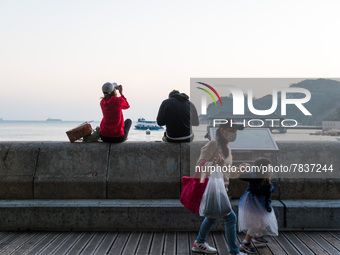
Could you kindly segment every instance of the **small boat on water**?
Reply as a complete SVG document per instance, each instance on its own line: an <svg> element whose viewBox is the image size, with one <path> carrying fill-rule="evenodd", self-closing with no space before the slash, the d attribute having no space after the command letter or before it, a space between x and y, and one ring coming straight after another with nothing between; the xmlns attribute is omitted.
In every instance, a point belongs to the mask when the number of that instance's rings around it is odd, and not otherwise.
<svg viewBox="0 0 340 255"><path fill-rule="evenodd" d="M61 119L57 119L49 118L45 120L48 121L53 121L51 122L55 121L53 122L58 121L63 121Z"/></svg>
<svg viewBox="0 0 340 255"><path fill-rule="evenodd" d="M142 130L148 130L146 129L153 130L160 130L164 128L160 126L158 126L156 121L148 121L143 118L139 118L137 124L135 125L135 129Z"/></svg>

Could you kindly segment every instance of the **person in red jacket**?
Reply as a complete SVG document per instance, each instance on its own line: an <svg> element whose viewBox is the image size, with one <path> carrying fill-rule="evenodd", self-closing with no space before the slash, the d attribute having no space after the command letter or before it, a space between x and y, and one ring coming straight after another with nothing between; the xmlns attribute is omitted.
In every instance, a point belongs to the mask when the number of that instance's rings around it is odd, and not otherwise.
<svg viewBox="0 0 340 255"><path fill-rule="evenodd" d="M124 120L122 112L123 109L127 109L130 107L128 102L123 93L123 89L122 85L117 85L117 83L113 83L107 82L102 86L102 90L104 95L100 103L103 115L103 118L100 125L100 136L103 142L107 142L116 143L122 142L126 140L131 126L133 122L129 119ZM120 97L117 96L117 90L119 91Z"/></svg>

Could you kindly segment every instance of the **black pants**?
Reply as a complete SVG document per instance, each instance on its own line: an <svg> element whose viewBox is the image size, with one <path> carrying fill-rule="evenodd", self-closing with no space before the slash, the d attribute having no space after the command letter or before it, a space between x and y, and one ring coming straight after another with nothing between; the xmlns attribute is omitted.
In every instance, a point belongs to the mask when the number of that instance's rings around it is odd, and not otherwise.
<svg viewBox="0 0 340 255"><path fill-rule="evenodd" d="M103 142L114 143L118 143L123 142L127 139L129 131L131 127L132 123L131 119L126 119L124 122L124 135L119 137L107 137L100 135L101 138Z"/></svg>

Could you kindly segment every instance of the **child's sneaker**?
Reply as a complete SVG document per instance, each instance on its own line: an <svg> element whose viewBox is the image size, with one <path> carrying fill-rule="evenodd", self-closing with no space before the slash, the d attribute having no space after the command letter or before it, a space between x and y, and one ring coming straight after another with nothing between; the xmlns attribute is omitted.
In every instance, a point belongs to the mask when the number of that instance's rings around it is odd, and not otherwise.
<svg viewBox="0 0 340 255"><path fill-rule="evenodd" d="M193 244L192 251L195 252L212 253L216 253L217 251L216 249L210 246L209 245L207 242L203 243L197 243L196 240Z"/></svg>
<svg viewBox="0 0 340 255"><path fill-rule="evenodd" d="M240 250L245 252L248 253L256 253L256 249L252 246L250 242L248 243L247 243L243 241L240 245L239 248Z"/></svg>
<svg viewBox="0 0 340 255"><path fill-rule="evenodd" d="M256 244L267 244L268 242L268 240L264 239L263 236L256 236L251 240Z"/></svg>

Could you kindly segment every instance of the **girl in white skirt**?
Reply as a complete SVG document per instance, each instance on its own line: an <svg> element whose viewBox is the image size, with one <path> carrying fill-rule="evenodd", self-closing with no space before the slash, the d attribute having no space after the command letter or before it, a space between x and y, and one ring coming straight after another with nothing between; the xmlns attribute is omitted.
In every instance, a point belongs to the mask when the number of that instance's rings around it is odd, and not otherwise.
<svg viewBox="0 0 340 255"><path fill-rule="evenodd" d="M238 227L240 232L246 232L246 236L240 245L240 250L250 253L254 253L256 252L255 248L251 245L251 241L258 244L264 244L269 242L263 238L263 235L267 235L278 236L278 229L276 217L273 209L271 205L271 192L275 191L275 187L271 182L272 171L270 169L271 162L268 158L260 157L255 162L250 173L245 174L244 178L241 179L249 182L248 188L243 194L240 200L239 205Z"/></svg>

